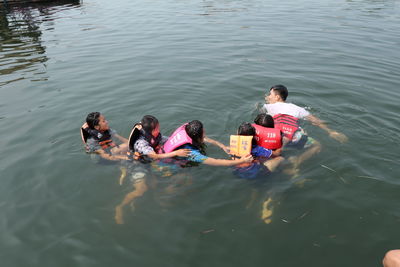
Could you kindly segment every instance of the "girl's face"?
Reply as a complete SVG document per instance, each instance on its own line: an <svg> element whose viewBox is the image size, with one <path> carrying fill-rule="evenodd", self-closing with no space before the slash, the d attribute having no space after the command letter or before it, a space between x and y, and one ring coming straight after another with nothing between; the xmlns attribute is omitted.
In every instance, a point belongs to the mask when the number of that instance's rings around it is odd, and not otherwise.
<svg viewBox="0 0 400 267"><path fill-rule="evenodd" d="M160 133L160 127L158 123L151 133L153 137L157 137Z"/></svg>
<svg viewBox="0 0 400 267"><path fill-rule="evenodd" d="M103 115L100 115L99 117L99 121L98 125L95 126L95 130L96 129L99 131L105 131L109 129L108 121L107 121Z"/></svg>

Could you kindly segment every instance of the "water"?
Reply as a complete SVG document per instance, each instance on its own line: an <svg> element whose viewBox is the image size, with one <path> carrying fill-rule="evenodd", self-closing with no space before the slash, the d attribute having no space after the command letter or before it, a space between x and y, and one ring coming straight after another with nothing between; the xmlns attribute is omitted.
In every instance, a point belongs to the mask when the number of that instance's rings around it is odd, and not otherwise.
<svg viewBox="0 0 400 267"><path fill-rule="evenodd" d="M399 133L400 59L399 2L394 0L338 1L179 1L88 1L78 3L63 3L11 9L1 16L0 79L1 176L0 185L0 248L1 266L266 266L379 266L385 251L399 247L400 210L398 204L399 176ZM146 114L153 114L160 120L162 133L169 134L181 123L194 119L202 120L209 136L225 143L242 121L251 121L257 113L255 106L261 104L266 88L280 82L289 88L289 101L304 106L334 129L347 135L350 141L343 145L328 137L324 131L309 124L304 125L310 135L322 143L322 153L302 165L299 177L292 179L279 171L258 185L236 179L228 168L202 166L184 171L185 177L192 177L193 183L170 195L162 191L171 182L165 178L136 202L135 211L125 208L125 225L114 224L114 208L132 188L131 184L118 185L119 165L94 163L82 148L78 130L88 112L101 111L120 134L127 137L133 123ZM271 224L265 224L260 220L261 204L267 197L272 197L273 214ZM221 158L225 153L209 146L209 155ZM248 204L255 189L259 191L253 203Z"/></svg>

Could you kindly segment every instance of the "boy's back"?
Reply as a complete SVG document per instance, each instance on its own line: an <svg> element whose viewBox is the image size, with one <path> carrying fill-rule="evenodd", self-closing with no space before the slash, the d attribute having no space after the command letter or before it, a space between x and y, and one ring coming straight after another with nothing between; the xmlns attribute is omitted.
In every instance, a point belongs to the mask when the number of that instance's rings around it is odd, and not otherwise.
<svg viewBox="0 0 400 267"><path fill-rule="evenodd" d="M308 111L303 108L291 103L281 102L275 102L277 103L269 104L264 104L263 108L265 112L272 116L274 116L278 114L283 114L290 115L297 118L302 119L310 115Z"/></svg>

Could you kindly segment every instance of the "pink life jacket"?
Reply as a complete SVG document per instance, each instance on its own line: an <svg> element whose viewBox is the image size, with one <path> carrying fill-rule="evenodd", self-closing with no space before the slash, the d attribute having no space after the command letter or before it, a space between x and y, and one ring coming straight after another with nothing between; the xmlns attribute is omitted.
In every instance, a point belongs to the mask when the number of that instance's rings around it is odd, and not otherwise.
<svg viewBox="0 0 400 267"><path fill-rule="evenodd" d="M173 151L177 148L185 144L192 144L192 140L187 134L185 130L186 123L175 130L173 133L164 144L163 149L164 153L168 153Z"/></svg>
<svg viewBox="0 0 400 267"><path fill-rule="evenodd" d="M261 126L256 124L252 124L256 131L256 135L255 138L257 142L257 145L261 146L267 149L273 150L278 149L282 147L282 133L280 129L276 128L269 128Z"/></svg>
<svg viewBox="0 0 400 267"><path fill-rule="evenodd" d="M290 115L284 114L277 114L272 118L274 119L275 127L276 128L280 129L289 140L292 140L294 133L299 130L298 120L299 119L295 117Z"/></svg>

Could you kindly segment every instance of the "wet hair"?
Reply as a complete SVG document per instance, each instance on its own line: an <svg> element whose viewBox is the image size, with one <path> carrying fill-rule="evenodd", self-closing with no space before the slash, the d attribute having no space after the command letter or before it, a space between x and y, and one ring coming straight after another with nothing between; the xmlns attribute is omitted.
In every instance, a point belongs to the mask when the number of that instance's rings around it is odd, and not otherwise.
<svg viewBox="0 0 400 267"><path fill-rule="evenodd" d="M159 123L159 121L154 116L150 115L145 115L141 120L140 124L142 125L143 129L146 133L151 135L152 131L156 128Z"/></svg>
<svg viewBox="0 0 400 267"><path fill-rule="evenodd" d="M272 89L276 93L281 97L283 101L287 101L286 100L288 96L288 92L287 88L283 85L275 85L270 88L270 92Z"/></svg>
<svg viewBox="0 0 400 267"><path fill-rule="evenodd" d="M256 130L250 123L244 122L239 126L238 131L238 135L249 136L253 136L253 138L256 134ZM254 137L252 140L252 144L253 146L257 145L257 142Z"/></svg>
<svg viewBox="0 0 400 267"><path fill-rule="evenodd" d="M142 125L142 129L141 133L149 144L155 149L158 147L161 141L162 137L161 133L159 133L155 138L152 134L152 131L159 125L159 121L154 116L150 115L144 115L140 123Z"/></svg>
<svg viewBox="0 0 400 267"><path fill-rule="evenodd" d="M250 123L245 122L241 124L238 129L238 135L250 136L254 136L256 134L255 129Z"/></svg>
<svg viewBox="0 0 400 267"><path fill-rule="evenodd" d="M194 120L190 122L185 126L185 130L187 134L192 140L192 144L199 149L204 152L203 133L204 133L203 129L203 124L198 120Z"/></svg>
<svg viewBox="0 0 400 267"><path fill-rule="evenodd" d="M265 127L270 128L274 128L274 121L272 116L268 114L264 113L258 115L257 116L254 121L255 124Z"/></svg>
<svg viewBox="0 0 400 267"><path fill-rule="evenodd" d="M88 114L86 118L86 122L88 125L90 130L91 129L95 129L93 128L99 124L99 118L101 114L100 112L92 112Z"/></svg>

